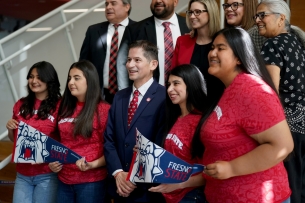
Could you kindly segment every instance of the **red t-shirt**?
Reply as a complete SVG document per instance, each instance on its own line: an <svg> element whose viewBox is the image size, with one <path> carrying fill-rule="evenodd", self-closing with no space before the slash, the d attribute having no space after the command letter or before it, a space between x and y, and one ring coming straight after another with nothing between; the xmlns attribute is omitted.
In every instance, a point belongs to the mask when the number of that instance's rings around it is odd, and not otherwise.
<svg viewBox="0 0 305 203"><path fill-rule="evenodd" d="M87 162L91 162L103 156L104 155L103 151L104 133L106 127L107 121L108 113L110 105L102 102L98 104L98 110L100 119L99 121L97 115L94 116L92 137L88 138L84 138L82 135L73 136L73 132L74 126L73 121L79 114L83 107L84 103L77 103L76 109L71 117L67 118L63 118L58 121L58 127L60 134L60 140L62 144L79 154L80 156L85 157ZM94 182L102 180L107 177L107 172L106 167L92 169L87 171L80 171L76 165L77 164L64 164L62 170L58 174L59 179L63 182L67 184L76 184L83 183Z"/></svg>
<svg viewBox="0 0 305 203"><path fill-rule="evenodd" d="M229 87L225 91L214 111L206 122L201 131L201 139L205 147L205 151L203 157L203 164L207 165L219 160L228 161L232 160L243 155L257 147L258 143L249 136L266 130L285 119L284 113L281 104L277 95L267 84L257 77L249 74L242 73L237 76ZM291 193L288 182L287 174L282 162L265 171L247 175L234 177L224 180L218 180L204 174L206 181L205 192L206 198L209 203L217 203L230 202L265 203L282 202L288 198Z"/></svg>
<svg viewBox="0 0 305 203"><path fill-rule="evenodd" d="M201 162L196 159L192 159L191 152L191 147L192 139L198 123L201 117L202 116L198 114L194 114L190 113L182 118L178 118L177 120L168 134L164 144L164 148L169 152L180 158L188 163L193 164ZM190 188L180 189L176 190L170 193L162 193L168 203L177 203L190 191L194 189L194 187L188 187Z"/></svg>
<svg viewBox="0 0 305 203"><path fill-rule="evenodd" d="M21 100L17 101L13 108L13 119L24 122L43 133L56 140L58 140L58 132L56 131L57 123L57 114L58 112L59 102L56 109L46 120L37 119L37 112L39 108L42 101L37 99L35 100L34 109L34 114L31 118L25 119L20 115L20 108L22 104ZM53 172L49 169L48 164L44 163L45 164L37 164L33 165L28 163L17 163L16 166L16 171L21 174L27 176L34 176L42 174L50 173Z"/></svg>

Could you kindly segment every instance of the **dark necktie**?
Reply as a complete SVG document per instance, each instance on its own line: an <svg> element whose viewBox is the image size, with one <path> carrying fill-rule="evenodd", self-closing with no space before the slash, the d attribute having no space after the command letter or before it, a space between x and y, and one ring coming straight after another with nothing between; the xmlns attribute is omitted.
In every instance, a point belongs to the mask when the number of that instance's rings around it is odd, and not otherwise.
<svg viewBox="0 0 305 203"><path fill-rule="evenodd" d="M163 22L162 24L164 27L164 45L165 55L164 59L165 63L164 66L164 70L165 82L168 73L171 69L171 65L173 53L174 47L173 49L173 44L172 33L169 26L170 24L170 22Z"/></svg>
<svg viewBox="0 0 305 203"><path fill-rule="evenodd" d="M138 99L140 92L137 90L135 90L133 94L133 98L131 102L130 103L128 110L128 127L129 129L132 120L137 109L138 105Z"/></svg>
<svg viewBox="0 0 305 203"><path fill-rule="evenodd" d="M118 48L118 26L121 26L118 24L114 24L115 31L112 37L110 50L109 67L109 84L108 88L110 93L113 94L115 94L116 93L118 89L116 73L116 63Z"/></svg>

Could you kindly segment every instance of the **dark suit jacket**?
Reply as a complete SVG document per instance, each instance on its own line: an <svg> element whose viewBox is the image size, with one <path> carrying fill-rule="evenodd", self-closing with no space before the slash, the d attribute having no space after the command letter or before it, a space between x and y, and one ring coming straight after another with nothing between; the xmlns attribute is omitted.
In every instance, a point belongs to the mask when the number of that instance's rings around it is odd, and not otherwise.
<svg viewBox="0 0 305 203"><path fill-rule="evenodd" d="M162 133L165 120L165 100L166 92L165 88L154 81L147 91L134 115L130 128L127 127L127 118L129 101L132 91L132 87L129 87L116 93L108 115L108 121L104 137L105 141L104 146L104 154L106 161L109 175L113 174L114 171L118 169L123 169L125 172L129 171L131 160L132 162L133 148L136 143L136 128L147 138L153 142L160 145L162 141ZM137 187L128 198L128 202L137 202L135 201L145 202L149 199L147 190L148 188L137 186ZM110 193L116 194L115 184L112 184ZM114 178L112 178L112 182L114 182Z"/></svg>
<svg viewBox="0 0 305 203"><path fill-rule="evenodd" d="M93 63L96 68L99 75L100 86L103 90L103 69L105 61L107 49L107 35L109 22L105 20L105 22L100 23L89 26L87 30L85 38L82 45L80 53L80 58L78 59L84 59L88 60ZM129 20L129 25L130 25L136 22L130 19ZM127 74L126 77L128 77Z"/></svg>
<svg viewBox="0 0 305 203"><path fill-rule="evenodd" d="M119 54L117 60L117 65L118 69L125 67L126 62L128 53L128 45L132 42L136 41L137 40L147 40L157 45L157 35L156 31L155 26L154 16L151 16L130 26L126 28L124 33L119 51ZM177 15L178 20L181 33L181 35L183 35L189 32L189 30L186 24L186 22L185 18L180 16L181 15ZM158 82L160 73L159 72L159 68L157 68L154 72L154 77ZM157 33L160 34L164 34L162 33Z"/></svg>

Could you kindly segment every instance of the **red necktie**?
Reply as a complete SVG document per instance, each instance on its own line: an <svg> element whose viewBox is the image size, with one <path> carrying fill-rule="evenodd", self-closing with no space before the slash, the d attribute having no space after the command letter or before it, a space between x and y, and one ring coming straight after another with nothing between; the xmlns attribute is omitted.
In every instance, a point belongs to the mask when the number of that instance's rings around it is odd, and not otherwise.
<svg viewBox="0 0 305 203"><path fill-rule="evenodd" d="M110 51L109 68L109 88L108 86L109 91L111 94L115 94L117 92L118 88L117 84L116 71L116 61L118 49L118 26L121 26L118 24L114 24L115 31L112 37Z"/></svg>
<svg viewBox="0 0 305 203"><path fill-rule="evenodd" d="M162 24L164 27L164 43L165 57L164 59L165 63L164 67L164 71L165 81L167 76L168 73L171 69L171 65L173 53L174 48L173 47L173 43L172 34L169 26L170 24L170 22L163 22Z"/></svg>
<svg viewBox="0 0 305 203"><path fill-rule="evenodd" d="M140 92L137 90L135 90L133 94L133 98L131 102L130 103L128 110L128 128L129 128L134 115L137 109L138 105L138 99Z"/></svg>

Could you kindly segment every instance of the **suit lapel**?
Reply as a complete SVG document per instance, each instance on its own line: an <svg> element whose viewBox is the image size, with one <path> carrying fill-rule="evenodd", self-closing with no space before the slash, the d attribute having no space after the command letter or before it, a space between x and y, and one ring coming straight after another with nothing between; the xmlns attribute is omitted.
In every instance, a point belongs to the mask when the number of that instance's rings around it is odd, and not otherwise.
<svg viewBox="0 0 305 203"><path fill-rule="evenodd" d="M158 83L155 81L154 81L147 91L145 95L143 97L140 103L140 104L137 109L133 118L129 129L131 129L136 122L139 117L140 117L142 113L150 102L153 100L155 95L154 95L158 86Z"/></svg>
<svg viewBox="0 0 305 203"><path fill-rule="evenodd" d="M132 87L128 87L128 89L125 93L122 98L122 112L123 122L125 123L123 123L125 134L126 135L128 131L127 120L128 122L128 111L130 96L132 92Z"/></svg>
<svg viewBox="0 0 305 203"><path fill-rule="evenodd" d="M107 22L104 23L102 23L101 28L99 31L99 34L101 42L103 46L103 48L106 54L107 48L107 39L108 27L109 23Z"/></svg>
<svg viewBox="0 0 305 203"><path fill-rule="evenodd" d="M154 16L150 17L148 21L146 23L146 28L145 26L146 34L146 35L148 39L147 40L155 44L157 44L157 39L156 34L157 36L155 25L154 17L152 17Z"/></svg>

